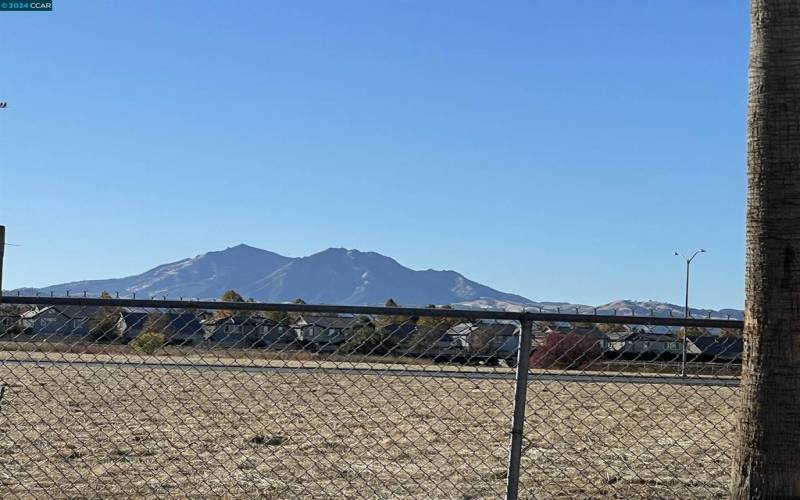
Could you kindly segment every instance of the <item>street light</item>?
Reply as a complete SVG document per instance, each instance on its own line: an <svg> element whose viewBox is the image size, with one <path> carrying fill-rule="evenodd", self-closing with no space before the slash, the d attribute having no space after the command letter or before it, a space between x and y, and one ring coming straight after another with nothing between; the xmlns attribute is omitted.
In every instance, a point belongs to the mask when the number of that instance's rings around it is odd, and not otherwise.
<svg viewBox="0 0 800 500"><path fill-rule="evenodd" d="M683 257L686 263L685 299L684 316L687 320L690 316L689 311L689 287L690 267L691 263L696 256L701 253L706 253L706 249L699 249L692 254L690 258L675 251L674 255ZM686 377L687 345L687 329L684 325L684 332L682 344L682 351L681 374L682 377Z"/></svg>

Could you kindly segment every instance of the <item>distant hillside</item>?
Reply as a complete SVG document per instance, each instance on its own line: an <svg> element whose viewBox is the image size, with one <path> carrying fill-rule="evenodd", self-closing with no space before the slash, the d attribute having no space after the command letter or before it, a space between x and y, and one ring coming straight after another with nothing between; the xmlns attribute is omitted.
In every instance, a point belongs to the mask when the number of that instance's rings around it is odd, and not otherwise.
<svg viewBox="0 0 800 500"><path fill-rule="evenodd" d="M332 248L306 257L292 258L245 245L240 245L221 251L211 252L156 267L141 274L124 278L70 282L42 288L38 292L62 295L68 290L77 293L99 294L103 291L129 296L136 292L137 297L162 296L208 299L220 297L227 289L234 289L243 295L260 301L281 302L301 297L309 303L347 304L352 305L382 304L389 296L406 305L445 304L484 299L524 304L533 303L524 297L499 291L468 279L456 272L430 270L416 271L403 266L393 259L373 252Z"/></svg>
<svg viewBox="0 0 800 500"><path fill-rule="evenodd" d="M482 299L480 300L468 301L457 304L463 307L482 309L499 309L517 311L526 310L531 311L594 314L592 313L611 315L615 314L644 316L673 317L679 318L684 316L684 307L673 304L655 301L620 300L597 306L564 302L533 302L526 304ZM718 310L694 308L690 307L691 317L698 318L733 319L742 320L744 316L743 310L731 309L724 309Z"/></svg>
<svg viewBox="0 0 800 500"><path fill-rule="evenodd" d="M94 296L106 291L124 296L151 297L214 299L220 297L226 290L234 289L246 297L265 302L287 302L299 297L310 303L354 305L381 305L389 296L402 305L450 304L466 308L575 312L595 312L595 307L565 302L536 302L522 296L503 292L470 280L455 271L413 270L402 265L392 258L373 252L333 248L305 257L292 258L242 244L237 246L162 265L137 275L123 278L71 282L38 289L20 289L23 294L37 293L63 295L69 290L74 294L86 292ZM654 301L619 300L596 307L597 313L630 315L683 316L683 306ZM714 310L690 309L693 317L705 317L742 319L743 311L734 309Z"/></svg>

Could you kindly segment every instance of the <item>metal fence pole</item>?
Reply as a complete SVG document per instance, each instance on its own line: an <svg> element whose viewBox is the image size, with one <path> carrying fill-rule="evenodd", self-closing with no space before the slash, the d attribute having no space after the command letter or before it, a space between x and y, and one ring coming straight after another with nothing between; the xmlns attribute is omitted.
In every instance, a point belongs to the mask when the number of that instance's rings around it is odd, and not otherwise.
<svg viewBox="0 0 800 500"><path fill-rule="evenodd" d="M521 454L523 437L529 364L530 360L532 327L532 320L521 319L521 330L517 355L517 361L515 383L515 393L507 477L506 500L518 500Z"/></svg>
<svg viewBox="0 0 800 500"><path fill-rule="evenodd" d="M5 238L5 226L0 225L0 296L2 296L3 290L2 284L3 282L3 262L4 258Z"/></svg>

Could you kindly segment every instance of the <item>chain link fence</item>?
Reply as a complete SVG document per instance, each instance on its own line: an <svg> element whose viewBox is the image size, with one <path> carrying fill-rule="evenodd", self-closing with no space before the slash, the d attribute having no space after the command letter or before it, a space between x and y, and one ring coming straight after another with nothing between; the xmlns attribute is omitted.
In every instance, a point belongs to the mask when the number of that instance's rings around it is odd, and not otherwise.
<svg viewBox="0 0 800 500"><path fill-rule="evenodd" d="M0 493L3 498L122 497L395 498L713 498L725 495L742 348L739 321L577 314L459 310L444 308L360 307L85 298L0 297Z"/></svg>

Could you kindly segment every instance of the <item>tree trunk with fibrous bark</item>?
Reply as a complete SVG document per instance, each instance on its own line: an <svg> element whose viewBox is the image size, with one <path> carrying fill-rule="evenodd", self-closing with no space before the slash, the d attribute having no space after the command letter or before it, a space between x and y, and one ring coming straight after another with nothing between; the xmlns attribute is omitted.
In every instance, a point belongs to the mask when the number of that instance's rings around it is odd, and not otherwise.
<svg viewBox="0 0 800 500"><path fill-rule="evenodd" d="M745 305L745 353L742 372L741 407L731 479L731 496L735 499L800 498L800 0L751 0L752 34L750 52L747 139L748 187Z"/></svg>

